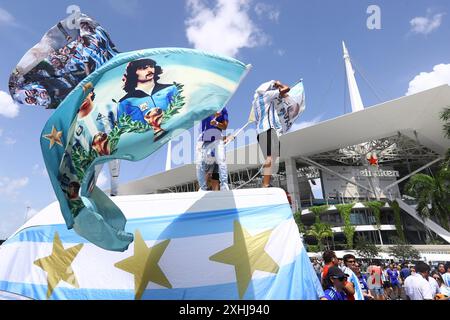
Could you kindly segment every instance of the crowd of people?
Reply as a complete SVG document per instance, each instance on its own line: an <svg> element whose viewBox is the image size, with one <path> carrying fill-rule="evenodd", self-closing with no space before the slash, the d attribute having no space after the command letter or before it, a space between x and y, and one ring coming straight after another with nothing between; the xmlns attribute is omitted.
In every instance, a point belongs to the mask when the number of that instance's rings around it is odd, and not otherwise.
<svg viewBox="0 0 450 320"><path fill-rule="evenodd" d="M342 259L338 259L334 251L329 250L324 252L321 259L312 258L312 264L324 290L324 296L320 299L328 300L450 300L450 262L442 263L432 267L423 261L412 263L407 262L397 263L391 261L386 263L376 260L369 262L357 259L351 254L344 255Z"/></svg>
<svg viewBox="0 0 450 320"><path fill-rule="evenodd" d="M79 33L76 38L72 38L60 22L57 26L58 30L66 37L66 43L61 46L49 47L46 52L40 54L48 54L43 60L34 62L36 66L23 75L15 69L9 81L9 85L10 91L15 100L23 104L43 106L47 108L56 108L59 104L76 85L80 82L88 75L101 66L118 53L108 34L99 24L92 20L87 18L80 21Z"/></svg>

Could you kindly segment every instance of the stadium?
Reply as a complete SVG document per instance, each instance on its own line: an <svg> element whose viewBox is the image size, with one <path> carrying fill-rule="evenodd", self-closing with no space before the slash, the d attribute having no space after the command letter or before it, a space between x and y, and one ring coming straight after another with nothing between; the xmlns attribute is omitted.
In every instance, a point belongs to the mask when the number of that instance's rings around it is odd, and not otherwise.
<svg viewBox="0 0 450 320"><path fill-rule="evenodd" d="M326 204L320 215L320 221L331 224L334 236L328 245L335 250L344 250L346 243L344 220L336 205L353 204L348 221L355 227L354 240L363 237L375 244L383 246L393 245L398 237L404 237L407 242L414 245L430 261L444 261L450 257L450 232L433 219L423 220L416 212L414 199L405 195L404 188L409 178L419 172L432 174L436 172L440 163L450 145L448 140L444 137L439 113L447 106L450 99L450 86L446 85L412 95L364 108L347 49L343 44L352 112L281 136L281 154L278 173L274 177L273 186L283 188L291 198L292 210L299 213L303 226L310 227L316 219L317 209ZM155 175L121 185L118 190L121 195L190 192L198 190L195 173L195 164L187 164ZM249 144L236 149L228 150L227 157L230 184L233 188L256 188L260 186L259 163L254 159L258 152L258 144ZM382 203L379 219L369 205L373 201ZM312 186L320 189L323 198L314 198ZM315 241L310 237L305 237L306 244L314 245ZM399 205L390 206L394 202Z"/></svg>

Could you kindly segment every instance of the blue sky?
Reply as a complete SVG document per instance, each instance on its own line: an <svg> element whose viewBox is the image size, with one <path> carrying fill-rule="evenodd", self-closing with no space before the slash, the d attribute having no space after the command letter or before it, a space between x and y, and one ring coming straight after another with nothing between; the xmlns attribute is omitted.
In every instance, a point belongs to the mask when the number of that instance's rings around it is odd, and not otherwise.
<svg viewBox="0 0 450 320"><path fill-rule="evenodd" d="M36 43L48 29L67 16L66 9L71 4L79 5L82 12L94 18L108 31L121 52L146 48L167 47L187 47L219 52L253 65L252 69L228 105L231 128L237 129L246 122L254 89L261 83L271 79L277 79L289 84L304 78L307 101L306 111L298 121L298 127L339 116L350 110L346 87L341 41L345 40L351 56L359 70L375 89L377 96L358 73L357 79L365 107L444 83L450 83L450 2L446 0L398 0L382 1L346 0L313 1L219 0L176 0L156 1L134 0L66 1L40 0L37 7L35 1L16 0L8 1L0 0L0 41L2 45L0 67L0 238L7 236L24 222L27 207L31 208L30 214L44 207L55 199L49 180L45 173L39 142L41 130L52 111L12 105L6 93L9 74L26 51ZM166 152L164 148L145 160L135 163L123 162L120 183L136 179L164 170ZM381 30L368 30L366 22L369 16L365 11L373 3L381 8Z"/></svg>

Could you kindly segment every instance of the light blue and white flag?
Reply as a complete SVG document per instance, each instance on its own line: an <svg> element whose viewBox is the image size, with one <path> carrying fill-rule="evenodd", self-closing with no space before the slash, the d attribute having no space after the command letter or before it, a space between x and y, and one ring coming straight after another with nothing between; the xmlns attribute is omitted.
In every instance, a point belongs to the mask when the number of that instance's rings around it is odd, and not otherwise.
<svg viewBox="0 0 450 320"><path fill-rule="evenodd" d="M36 299L221 299L225 300L242 299L317 299L323 295L323 291L302 243L297 226L283 190L274 188L217 192L165 194L136 196L119 196L114 198L116 205L122 209L128 221L126 231L135 234L135 242L123 253L104 250L82 238L73 231L67 229L61 216L58 203L53 203L31 219L0 247L0 290Z"/></svg>
<svg viewBox="0 0 450 320"><path fill-rule="evenodd" d="M87 77L61 102L44 127L41 137L41 147L46 167L67 226L91 242L107 250L124 251L133 240L133 234L124 231L126 220L120 209L95 184L94 166L116 159L136 161L146 158L183 130L191 128L195 123L223 108L236 90L249 67L237 60L190 49L162 48L123 53L117 55Z"/></svg>

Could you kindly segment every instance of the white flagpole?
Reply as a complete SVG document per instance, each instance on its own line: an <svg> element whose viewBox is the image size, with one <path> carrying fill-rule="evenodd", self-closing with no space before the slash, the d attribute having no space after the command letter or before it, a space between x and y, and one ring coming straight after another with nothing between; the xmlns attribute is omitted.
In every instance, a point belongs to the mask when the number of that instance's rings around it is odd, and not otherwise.
<svg viewBox="0 0 450 320"><path fill-rule="evenodd" d="M235 133L232 136L232 138L227 139L227 141L225 145L226 146L230 143L231 143L248 125L254 122L247 122L246 124Z"/></svg>
<svg viewBox="0 0 450 320"><path fill-rule="evenodd" d="M171 140L169 140L168 145L166 161L166 166L165 170L167 171L171 170L171 150L172 148L171 144Z"/></svg>

